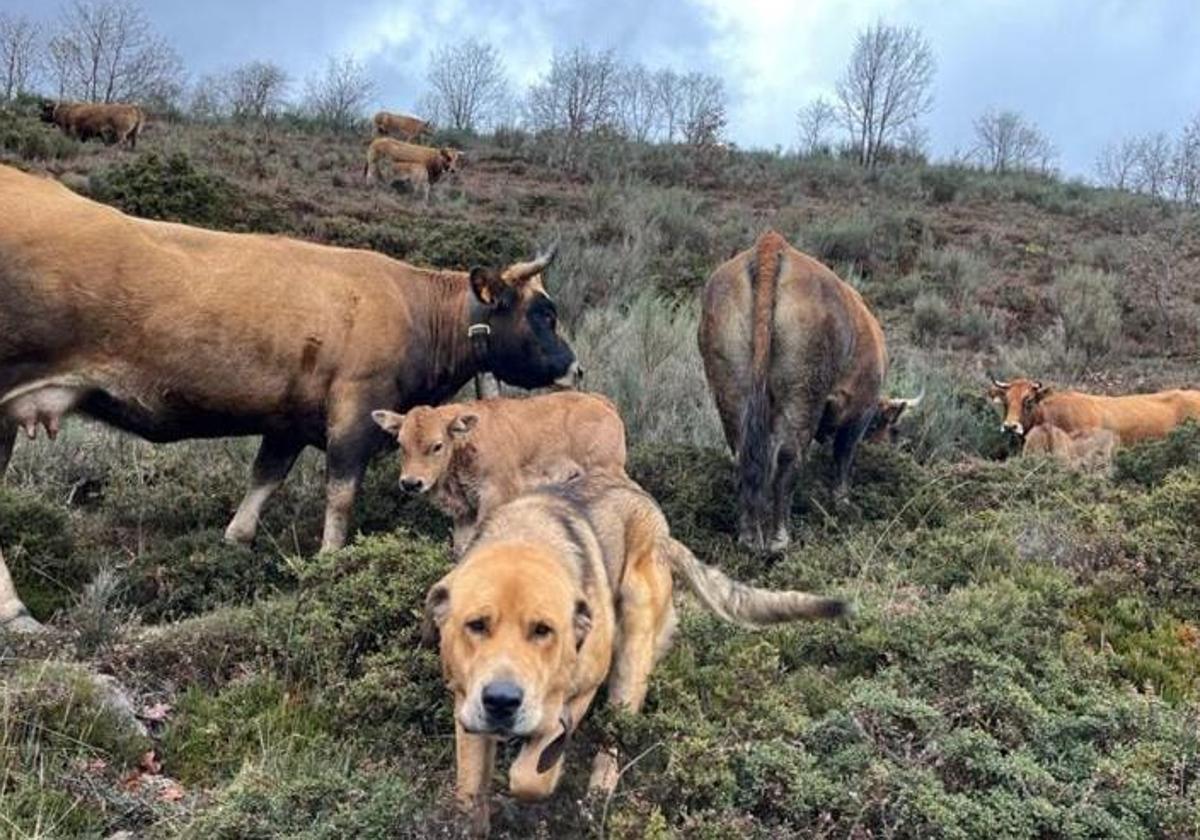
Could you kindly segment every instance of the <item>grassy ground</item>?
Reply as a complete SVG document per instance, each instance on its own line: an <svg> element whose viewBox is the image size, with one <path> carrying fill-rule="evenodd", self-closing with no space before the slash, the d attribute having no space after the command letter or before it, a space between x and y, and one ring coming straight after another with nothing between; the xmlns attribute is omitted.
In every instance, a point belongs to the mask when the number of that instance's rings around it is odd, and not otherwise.
<svg viewBox="0 0 1200 840"><path fill-rule="evenodd" d="M1069 474L1048 463L1011 458L980 388L985 367L1109 391L1195 383L1198 235L1194 220L1137 199L1043 179L997 179L949 168L901 167L869 177L838 161L781 159L748 153L717 161L679 149L597 144L573 156L517 135L470 143L471 166L427 207L359 180L363 139L219 126L155 125L136 154L63 140L24 114L0 114L3 160L53 172L73 187L141 214L376 248L417 262L459 266L510 259L558 237L563 258L549 280L596 388L616 398L630 428L633 474L661 501L676 532L702 557L747 580L847 596L859 607L854 620L749 633L725 626L686 603L675 647L655 672L645 714L633 720L596 707L570 750L565 785L549 804L529 808L495 797L496 836L741 837L1200 837L1200 428L1124 453L1111 477ZM241 491L252 450L248 441L151 446L77 422L54 445L22 443L0 498L0 542L30 608L55 628L49 638L0 640L0 837L105 837L121 829L146 837L451 837L452 719L434 655L416 644L423 593L450 563L446 522L432 509L398 495L389 461L374 464L354 523L361 536L342 553L314 558L322 504L320 459L306 456L271 507L254 550L224 547L219 534ZM771 224L851 277L882 317L893 353L893 389L928 393L896 448L863 448L848 513L831 514L827 453L815 452L795 513L796 547L769 563L736 547L730 473L694 350L695 293L709 269ZM585 798L590 751L606 736L619 742L627 768L611 801ZM133 715L114 708L94 674L112 675L132 699ZM1171 288L1145 265L1147 252L1171 258Z"/></svg>

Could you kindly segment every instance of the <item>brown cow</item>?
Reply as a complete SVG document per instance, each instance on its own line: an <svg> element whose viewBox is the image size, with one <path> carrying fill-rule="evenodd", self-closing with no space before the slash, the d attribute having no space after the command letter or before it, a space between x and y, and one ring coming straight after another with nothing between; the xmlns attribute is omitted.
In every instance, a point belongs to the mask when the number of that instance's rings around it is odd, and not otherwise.
<svg viewBox="0 0 1200 840"><path fill-rule="evenodd" d="M777 232L768 231L760 236L754 247L733 257L711 275L704 291L699 343L709 387L715 398L726 438L739 466L740 541L754 548L778 551L788 546L791 500L807 449L812 439L833 439L835 499L844 500L855 448L877 412L888 361L882 329L857 292L821 263L791 247Z"/></svg>
<svg viewBox="0 0 1200 840"><path fill-rule="evenodd" d="M368 149L363 174L367 180L387 182L398 176L411 180L413 167L423 167L425 171L425 182L422 188L427 198L430 184L434 184L445 174L457 173L461 159L461 152L450 148L434 148L405 143L388 138L378 138L373 140Z"/></svg>
<svg viewBox="0 0 1200 840"><path fill-rule="evenodd" d="M134 105L114 103L55 103L47 100L42 107L41 121L55 124L67 135L83 141L98 137L108 144L124 143L134 150L139 135L144 125L145 115L141 108Z"/></svg>
<svg viewBox="0 0 1200 840"><path fill-rule="evenodd" d="M1154 393L1111 397L1071 391L1058 392L1038 381L1020 378L1005 382L993 378L987 395L1005 411L1001 426L1004 431L1023 436L1036 426L1045 423L1059 427L1069 435L1104 428L1114 433L1118 445L1126 445L1144 440L1164 437L1177 426L1189 418L1200 419L1200 390L1173 390Z"/></svg>
<svg viewBox="0 0 1200 840"><path fill-rule="evenodd" d="M614 405L602 396L580 393L557 393L522 399L493 399L433 408L420 406L403 415L384 410L373 411L374 420L398 441L401 460L400 487L411 493L429 493L436 506L454 520L454 548L457 556L467 547L478 525L492 510L530 488L583 473L602 472L624 475L626 447L624 426Z"/></svg>
<svg viewBox="0 0 1200 840"><path fill-rule="evenodd" d="M863 438L871 443L894 443L899 433L899 421L907 414L910 409L915 409L921 402L923 398L923 393L914 398L897 398L889 397L880 399L878 410Z"/></svg>
<svg viewBox="0 0 1200 840"><path fill-rule="evenodd" d="M799 591L777 591L748 586L699 561L687 547L672 537L663 513L648 493L627 478L597 473L530 492L497 509L483 524L462 561L431 589L426 600L426 641L439 647L445 681L453 696L456 737L456 794L476 836L488 833L489 793L498 741L520 740L509 774L509 790L521 800L542 800L553 793L561 777L565 747L605 681L609 705L635 715L644 703L653 666L669 646L674 627L673 576L677 575L709 611L727 621L751 627L808 619L832 619L848 613L848 603ZM611 795L620 777L620 765L614 749L602 748L594 759L589 788L600 795Z"/></svg>
<svg viewBox="0 0 1200 840"><path fill-rule="evenodd" d="M433 129L432 123L409 115L380 111L372 119L377 136L393 136L405 141L411 141L427 133L432 133Z"/></svg>
<svg viewBox="0 0 1200 840"><path fill-rule="evenodd" d="M381 405L401 410L444 401L482 369L524 388L575 383L579 369L573 351L556 332L556 310L540 279L553 254L502 269L476 268L469 272L419 269L373 252L317 245L277 236L226 233L137 219L86 199L53 181L0 165L0 464L6 464L19 426L33 437L40 425L53 437L64 415L75 410L155 442L240 435L263 435L251 487L226 532L231 541L251 541L263 505L307 445L327 453L327 497L323 549L338 548L345 541L348 517L369 457L390 442L374 423L370 412Z"/></svg>
<svg viewBox="0 0 1200 840"><path fill-rule="evenodd" d="M1117 441L1116 435L1108 429L1095 429L1069 434L1058 426L1042 423L1029 430L1025 436L1022 451L1023 456L1042 455L1051 457L1068 467L1087 469L1100 469L1110 466Z"/></svg>

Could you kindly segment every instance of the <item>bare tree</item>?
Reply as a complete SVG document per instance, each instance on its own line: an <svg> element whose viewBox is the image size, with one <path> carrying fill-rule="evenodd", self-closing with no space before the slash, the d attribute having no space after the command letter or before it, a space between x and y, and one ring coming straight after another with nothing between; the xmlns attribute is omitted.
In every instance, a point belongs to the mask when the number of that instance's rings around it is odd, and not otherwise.
<svg viewBox="0 0 1200 840"><path fill-rule="evenodd" d="M472 39L439 48L430 57L427 79L434 99L437 103L438 118L444 120L450 127L462 130L476 130L495 119L498 111L506 99L508 86L505 70L499 52L493 45Z"/></svg>
<svg viewBox="0 0 1200 840"><path fill-rule="evenodd" d="M813 155L829 149L829 131L837 121L837 112L833 104L823 97L818 97L801 108L798 114L799 140L802 154Z"/></svg>
<svg viewBox="0 0 1200 840"><path fill-rule="evenodd" d="M1095 165L1096 173L1102 185L1121 190L1130 189L1133 185L1133 180L1137 165L1138 151L1138 142L1134 139L1128 138L1116 143L1109 143L1101 151Z"/></svg>
<svg viewBox="0 0 1200 840"><path fill-rule="evenodd" d="M649 140L660 124L662 111L655 84L655 76L639 63L624 68L619 75L617 104L618 118L622 132L628 138L641 142Z"/></svg>
<svg viewBox="0 0 1200 840"><path fill-rule="evenodd" d="M681 115L683 110L682 99L682 81L680 75L670 68L657 71L652 78L657 108L660 114L661 129L666 142L674 142L682 123Z"/></svg>
<svg viewBox="0 0 1200 840"><path fill-rule="evenodd" d="M850 62L837 86L842 121L851 137L862 165L872 168L878 160L881 149L910 124L932 108L931 86L936 67L931 47L918 29L889 26L879 21L857 36Z"/></svg>
<svg viewBox="0 0 1200 840"><path fill-rule="evenodd" d="M374 84L363 65L351 55L339 57L329 57L324 73L310 77L307 82L304 103L305 108L314 120L320 124L336 130L353 130L363 117L363 113L374 91Z"/></svg>
<svg viewBox="0 0 1200 840"><path fill-rule="evenodd" d="M1167 135L1163 132L1157 132L1140 138L1137 142L1133 183L1136 189L1155 198L1164 197L1170 182L1172 147Z"/></svg>
<svg viewBox="0 0 1200 840"><path fill-rule="evenodd" d="M232 69L223 80L222 86L229 113L235 121L260 121L274 119L283 108L290 79L284 68L270 62L252 61Z"/></svg>
<svg viewBox="0 0 1200 840"><path fill-rule="evenodd" d="M581 46L567 52L556 52L552 59L550 70L544 78L530 88L527 103L529 118L535 129L562 131L572 140L599 128L610 126L615 121L619 70L614 51L592 52Z"/></svg>
<svg viewBox="0 0 1200 840"><path fill-rule="evenodd" d="M1173 158L1171 176L1173 197L1187 205L1194 206L1200 203L1200 114L1198 114L1185 126L1177 143Z"/></svg>
<svg viewBox="0 0 1200 840"><path fill-rule="evenodd" d="M214 74L206 74L198 79L192 87L187 107L188 114L194 119L204 121L213 121L227 115L227 99L225 87L226 80L222 75Z"/></svg>
<svg viewBox="0 0 1200 840"><path fill-rule="evenodd" d="M39 26L23 15L11 15L0 12L0 95L6 101L12 99L21 93L29 90L34 75L39 34Z"/></svg>
<svg viewBox="0 0 1200 840"><path fill-rule="evenodd" d="M1049 171L1056 154L1053 145L1036 126L1015 111L990 108L974 121L976 143L973 154L977 162L993 173L1003 173L1013 171Z"/></svg>
<svg viewBox="0 0 1200 840"><path fill-rule="evenodd" d="M726 123L726 107L724 87L719 78L693 71L682 77L680 85L682 92L681 101L682 105L681 122L685 142L695 146L713 145L718 142Z"/></svg>
<svg viewBox="0 0 1200 840"><path fill-rule="evenodd" d="M50 45L50 63L56 76L60 95L98 102L154 100L162 104L177 98L182 90L182 65L176 53L152 28L143 11L129 0L76 0L63 11L58 30Z"/></svg>

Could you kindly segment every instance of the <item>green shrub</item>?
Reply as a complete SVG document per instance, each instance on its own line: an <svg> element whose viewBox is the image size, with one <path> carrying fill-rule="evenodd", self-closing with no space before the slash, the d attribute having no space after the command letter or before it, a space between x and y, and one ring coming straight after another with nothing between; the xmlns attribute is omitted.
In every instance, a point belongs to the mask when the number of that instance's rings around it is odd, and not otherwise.
<svg viewBox="0 0 1200 840"><path fill-rule="evenodd" d="M986 260L969 251L955 247L926 252L922 259L922 269L930 284L947 298L960 304L973 300L988 281L991 270Z"/></svg>
<svg viewBox="0 0 1200 840"><path fill-rule="evenodd" d="M931 203L940 205L954 202L963 188L966 179L964 170L948 167L927 167L921 170L920 179L921 186Z"/></svg>
<svg viewBox="0 0 1200 840"><path fill-rule="evenodd" d="M916 297L912 308L913 338L919 344L925 346L934 345L952 331L951 313L949 305L937 291L923 291Z"/></svg>
<svg viewBox="0 0 1200 840"><path fill-rule="evenodd" d="M1147 441L1119 449L1115 456L1114 475L1117 479L1136 482L1146 487L1153 487L1161 483L1168 473L1178 467L1195 467L1200 465L1200 422L1189 420L1174 430L1163 439Z"/></svg>
<svg viewBox="0 0 1200 840"><path fill-rule="evenodd" d="M1065 345L1068 351L1080 351L1087 361L1107 356L1117 347L1121 333L1121 311L1116 297L1114 279L1103 272L1079 266L1073 266L1056 274L1054 278L1053 295L1064 329Z"/></svg>

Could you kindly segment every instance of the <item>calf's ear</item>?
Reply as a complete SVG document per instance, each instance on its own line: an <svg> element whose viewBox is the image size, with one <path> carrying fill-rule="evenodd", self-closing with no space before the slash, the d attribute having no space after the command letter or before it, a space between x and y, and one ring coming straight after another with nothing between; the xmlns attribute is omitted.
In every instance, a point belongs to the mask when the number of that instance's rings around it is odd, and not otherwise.
<svg viewBox="0 0 1200 840"><path fill-rule="evenodd" d="M440 629L448 615L450 594L447 582L448 578L444 578L428 592L425 603L421 631L421 646L435 648L440 644Z"/></svg>
<svg viewBox="0 0 1200 840"><path fill-rule="evenodd" d="M479 418L478 414L468 413L458 415L448 426L448 431L452 436L463 437L470 433L477 425Z"/></svg>
<svg viewBox="0 0 1200 840"><path fill-rule="evenodd" d="M375 423L385 431L394 436L398 434L404 420L404 415L387 410L381 409L372 411L371 416Z"/></svg>

